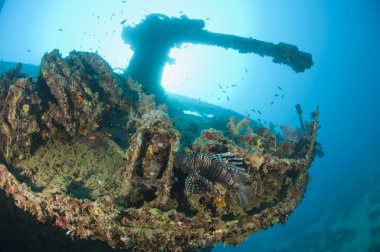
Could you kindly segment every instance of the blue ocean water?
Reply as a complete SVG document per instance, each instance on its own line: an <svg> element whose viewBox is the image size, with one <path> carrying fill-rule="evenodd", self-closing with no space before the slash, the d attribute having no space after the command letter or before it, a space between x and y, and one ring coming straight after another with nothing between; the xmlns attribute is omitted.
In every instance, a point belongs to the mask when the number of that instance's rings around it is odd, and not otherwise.
<svg viewBox="0 0 380 252"><path fill-rule="evenodd" d="M275 43L284 42L296 45L299 49L313 54L314 67L302 73L294 73L289 67L272 63L270 59L252 55L242 55L234 51L211 47L188 45L172 50L171 55L176 60L175 64L166 66L162 82L165 89L235 110L244 114L253 108L262 110L262 115L250 114L253 119L259 119L280 124L298 124L294 105L300 103L306 113L311 113L319 104L321 129L318 140L324 145L325 157L315 160L310 171L312 179L304 199L285 225L280 225L250 236L248 240L235 248L218 245L212 251L380 251L380 133L380 88L379 50L380 40L380 3L375 0L338 0L333 2L325 0L253 1L175 1L128 1L22 0L2 0L3 5L0 14L0 58L5 61L38 64L43 54L57 48L66 56L71 49L97 52L107 60L114 68L127 66L133 52L123 42L120 35L123 25L133 25L149 13L163 13L170 16L186 15L192 18L205 19L207 30L254 38ZM228 93L229 99L219 90L218 85L226 86L236 84ZM278 86L282 87L285 99L277 99Z"/></svg>

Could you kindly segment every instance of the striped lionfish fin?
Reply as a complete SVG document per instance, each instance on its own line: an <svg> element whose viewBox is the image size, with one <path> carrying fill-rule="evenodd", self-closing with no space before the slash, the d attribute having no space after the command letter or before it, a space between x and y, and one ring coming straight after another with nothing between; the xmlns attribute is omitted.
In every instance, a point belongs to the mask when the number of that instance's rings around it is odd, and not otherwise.
<svg viewBox="0 0 380 252"><path fill-rule="evenodd" d="M185 192L189 194L203 194L206 192L210 193L214 196L220 199L221 195L219 191L214 185L213 183L208 180L204 177L196 173L193 173L188 176L185 181Z"/></svg>
<svg viewBox="0 0 380 252"><path fill-rule="evenodd" d="M240 185L237 189L237 194L239 201L240 205L244 208L249 208L250 206L251 199L252 197L253 191L251 187L247 185Z"/></svg>
<svg viewBox="0 0 380 252"><path fill-rule="evenodd" d="M250 177L248 173L233 173L232 175L235 182L239 183L240 184L245 183L249 181Z"/></svg>
<svg viewBox="0 0 380 252"><path fill-rule="evenodd" d="M244 174L246 173L246 169L243 167L243 158L239 158L235 156L236 155L230 152L225 152L227 153L221 153L215 154L210 156L211 159L216 160L217 160L223 163L225 168L231 172L233 173Z"/></svg>

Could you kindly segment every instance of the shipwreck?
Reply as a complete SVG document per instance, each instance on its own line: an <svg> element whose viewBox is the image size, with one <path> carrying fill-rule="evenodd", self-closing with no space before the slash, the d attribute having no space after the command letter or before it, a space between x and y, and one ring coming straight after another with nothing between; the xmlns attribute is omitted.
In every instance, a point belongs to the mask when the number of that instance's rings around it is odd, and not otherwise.
<svg viewBox="0 0 380 252"><path fill-rule="evenodd" d="M98 54L74 51L64 59L57 49L43 56L38 77L34 78L22 73L21 63L5 72L0 79L0 200L10 205L11 209L20 208L38 223L28 221L29 229L39 230L58 244L65 242L62 236L52 236L58 232L76 239L88 239L106 241L111 248L154 251L161 250L176 251L209 247L219 242L237 245L253 233L287 221L288 217L301 202L309 181L308 170L315 156L322 154L321 146L316 140L318 128L318 107L310 120L303 120L301 107L297 105L301 128L283 127L283 135L232 111L183 97L166 95L160 84L163 67L167 62L170 49L183 43L205 44L234 49L241 53L252 53L273 58L273 62L288 65L296 72L301 72L313 65L311 55L298 50L296 46L283 43L275 44L237 36L210 32L204 29L204 21L182 17L170 18L161 14L151 14L135 27L125 27L122 36L135 52L124 74L117 74ZM186 174L175 168L175 158L178 153L202 153L206 154L231 153L240 158L249 177L245 184L252 189L248 207L241 207L235 192L215 183L221 195L221 200L208 194L190 195L184 191ZM212 110L216 117L195 118L182 112L194 107L204 112Z"/></svg>

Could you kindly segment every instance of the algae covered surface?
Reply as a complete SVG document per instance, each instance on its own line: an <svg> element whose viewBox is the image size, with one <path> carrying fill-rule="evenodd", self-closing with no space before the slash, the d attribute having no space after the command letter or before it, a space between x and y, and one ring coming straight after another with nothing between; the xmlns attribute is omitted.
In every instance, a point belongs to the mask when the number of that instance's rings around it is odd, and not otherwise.
<svg viewBox="0 0 380 252"><path fill-rule="evenodd" d="M1 126L0 143L1 150L0 186L13 201L15 205L29 213L42 223L51 223L74 238L85 239L98 239L107 242L112 248L158 250L183 250L211 246L216 243L239 244L251 234L280 222L284 223L302 199L309 180L308 169L315 156L323 152L316 139L318 127L318 108L310 121L302 121L301 129L286 127L281 135L256 122L230 111L195 102L197 109L201 111L215 110L215 118L196 119L182 112L194 102L179 97L168 99L166 104L156 104L154 95L145 94L140 84L127 77L113 73L106 62L97 55L81 52L72 52L68 58L62 58L56 50L43 57L42 74L37 80L27 79L20 73L21 65L2 76L1 93L5 98L1 106L0 122ZM208 193L188 194L185 187L187 175L174 165L175 156L180 153L201 153L208 155L231 153L240 159L247 177L244 186L249 187L248 205L243 207L239 203L237 191L217 182L212 183L220 193L218 198ZM196 129L189 134L189 127Z"/></svg>
<svg viewBox="0 0 380 252"><path fill-rule="evenodd" d="M138 68L144 50L138 52L125 74L116 74L104 59L95 53L73 51L66 57L62 57L58 50L53 50L42 58L39 78L31 78L22 73L22 65L18 64L0 76L0 187L18 208L24 209L34 219L63 231L72 238L102 240L113 248L154 251L160 250L177 251L209 247L219 242L237 245L250 235L278 223L286 223L289 216L301 202L309 180L308 170L315 156L323 155L323 149L317 140L319 108L314 112L310 120L303 120L301 106L296 105L301 127L283 127L282 132L278 132L246 117L225 109L178 96L167 96L159 90L155 93L155 85L159 85L160 76L156 76L151 83L140 83L130 77L140 78L144 68ZM238 183L249 191L243 207L239 202L239 188L229 187L222 181L203 180L218 191L217 197L207 191L197 190L193 195L187 189L189 174L184 173L175 161L178 154L200 153L207 157L229 153L239 160L245 179ZM248 42L257 46L248 50L255 52L260 49L256 44L266 45L266 55L274 57L277 63L290 64L296 72L301 70L293 64L306 57L307 63L301 71L312 66L311 55L299 51L297 47L281 43L277 45L233 36L210 33L199 26L200 30L188 37L201 35L199 44L205 40L228 48L230 39L239 41L238 47ZM142 32L154 22L158 22L161 28L171 27L172 22L186 28L188 22L198 24L199 20L158 18L154 15L146 19L143 24L128 32ZM183 112L189 108L195 108L205 115L212 110L214 117L195 118ZM237 178L233 168L226 171L233 178ZM190 35L185 32L177 38L182 43L183 35ZM194 170L201 164L193 162ZM166 41L162 46L167 50Z"/></svg>
<svg viewBox="0 0 380 252"><path fill-rule="evenodd" d="M40 190L53 191L55 190L60 193L66 193L76 198L93 200L106 195L115 195L115 188L118 188L122 182L120 178L120 172L124 164L123 150L111 140L101 143L88 139L81 141L80 140L69 142L51 141L47 142L45 146L41 147L33 156L28 159L18 162L15 169L22 169L21 174L28 179L26 182Z"/></svg>

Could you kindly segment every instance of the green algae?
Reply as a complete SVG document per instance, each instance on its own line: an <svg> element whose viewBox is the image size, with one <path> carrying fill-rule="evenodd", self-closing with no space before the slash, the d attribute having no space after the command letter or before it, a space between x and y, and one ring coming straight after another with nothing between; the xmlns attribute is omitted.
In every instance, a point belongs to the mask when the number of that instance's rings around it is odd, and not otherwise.
<svg viewBox="0 0 380 252"><path fill-rule="evenodd" d="M85 198L93 200L105 195L111 195L115 196L115 189L121 184L120 173L123 169L124 163L122 152L112 140L108 140L103 142L91 142L92 140L86 139L86 140L66 142L56 140L54 141L48 141L46 145L40 148L31 158L21 161L16 164L16 170L20 171L20 174L29 177L29 182L34 186L46 190L72 194L73 197L81 199Z"/></svg>

